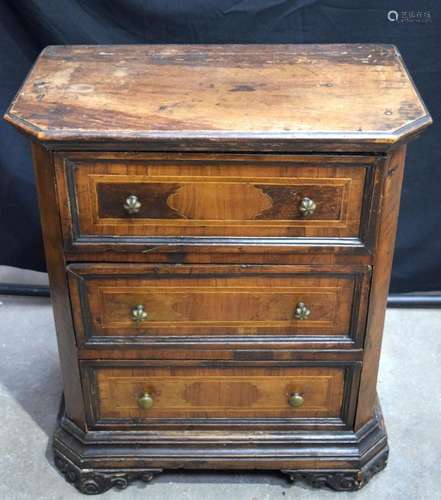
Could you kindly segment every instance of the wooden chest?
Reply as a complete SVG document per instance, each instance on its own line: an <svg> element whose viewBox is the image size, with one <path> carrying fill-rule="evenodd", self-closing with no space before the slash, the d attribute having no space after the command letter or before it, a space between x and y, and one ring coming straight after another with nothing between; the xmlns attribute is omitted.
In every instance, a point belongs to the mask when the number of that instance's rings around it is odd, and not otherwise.
<svg viewBox="0 0 441 500"><path fill-rule="evenodd" d="M284 472L291 479L341 490L357 490L387 463L387 441L376 393L376 381L397 220L406 144L432 122L394 46L382 45L126 46L65 46L45 48L4 118L31 138L64 385L64 406L54 441L55 462L63 474L84 493L95 493L139 479L147 481L163 469L272 469Z"/></svg>

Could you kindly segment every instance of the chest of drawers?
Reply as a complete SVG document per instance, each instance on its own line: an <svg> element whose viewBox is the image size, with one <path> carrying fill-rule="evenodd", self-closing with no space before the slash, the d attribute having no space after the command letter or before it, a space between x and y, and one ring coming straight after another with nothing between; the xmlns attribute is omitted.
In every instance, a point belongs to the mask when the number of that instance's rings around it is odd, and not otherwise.
<svg viewBox="0 0 441 500"><path fill-rule="evenodd" d="M411 81L395 47L382 45L238 46L169 46L62 46L45 48L4 118L33 139L32 146L64 386L64 402L53 444L57 468L83 493L99 493L112 487L123 488L136 479L147 481L165 469L270 469L284 472L289 478L339 490L358 489L385 465L389 448L375 390L398 211L406 144L432 122Z"/></svg>

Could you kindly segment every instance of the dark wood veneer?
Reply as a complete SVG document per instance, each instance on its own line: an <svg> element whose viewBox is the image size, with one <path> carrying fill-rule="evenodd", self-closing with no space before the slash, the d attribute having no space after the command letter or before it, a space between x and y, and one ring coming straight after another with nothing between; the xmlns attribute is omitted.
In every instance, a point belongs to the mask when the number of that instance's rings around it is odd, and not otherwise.
<svg viewBox="0 0 441 500"><path fill-rule="evenodd" d="M75 336L72 320L70 299L68 290L66 270L66 263L63 252L59 211L55 189L55 178L51 153L41 146L34 143L32 149L43 234L47 266L51 291L51 298L54 314L63 381L66 413L78 426L85 427L85 416L77 354Z"/></svg>
<svg viewBox="0 0 441 500"><path fill-rule="evenodd" d="M339 429L350 428L353 424L357 386L359 381L360 362L327 361L323 362L213 361L209 363L198 361L82 361L81 365L84 376L85 387L84 392L87 405L88 423L90 428L131 429L145 428L186 430L191 429L274 429ZM210 411L210 400L201 400L191 409L190 403L183 407L184 399L207 397L214 401L218 395L217 391L198 392L185 396L186 379L190 373L193 380L208 381L214 376L222 383L240 377L240 383L249 385L242 391L223 396L232 400L233 408L221 407ZM273 409L264 406L253 414L252 396L253 381L268 381L272 376L278 383L271 384L274 391L283 390L283 395L273 395ZM155 398L175 398L171 401L163 404L164 408L161 412L153 410L133 410L133 401L144 390L150 390ZM103 403L103 398L108 399L110 387L122 379L129 382L135 380L129 391L125 390L119 403L115 402L115 418L109 413L109 402ZM292 409L287 402L289 391L300 390L306 399L311 398L316 400L316 406L305 405L305 409ZM175 388L161 391L161 386L169 378L176 379ZM263 394L255 387L254 401L270 395ZM325 389L323 379L329 379L332 383ZM110 385L106 382L109 377L114 377ZM147 377L148 371L153 375L151 381ZM178 387L184 387L183 393Z"/></svg>
<svg viewBox="0 0 441 500"><path fill-rule="evenodd" d="M230 254L237 247L244 253L269 250L279 252L309 251L325 246L359 248L369 254L374 244L373 233L377 180L383 163L381 157L368 156L296 155L208 155L134 154L62 153L56 155L59 198L70 202L60 204L66 249L81 252L91 250L154 252L182 252L207 249L211 252L219 252L226 245ZM130 194L136 195L142 203L139 212L130 216L124 209L124 202ZM314 215L304 217L299 209L300 202L305 196L313 199L317 206Z"/></svg>
<svg viewBox="0 0 441 500"><path fill-rule="evenodd" d="M219 342L239 348L253 339L257 346L277 348L278 344L314 348L326 345L344 349L362 346L368 293L370 281L370 269L361 267L335 268L330 272L327 266L226 266L120 265L71 264L68 269L71 296L78 343L82 347L110 347L114 346L139 347L161 345L173 347L184 343L190 347ZM136 323L131 319L131 309L139 303L144 306L149 316L144 322ZM302 301L311 309L311 316L306 320L295 320L295 306Z"/></svg>
<svg viewBox="0 0 441 500"><path fill-rule="evenodd" d="M292 481L303 480L316 487L327 486L339 491L358 490L386 465L389 448L375 390L407 141L418 136L432 121L394 46L362 45L243 46L52 46L44 50L4 118L35 141L32 147L64 387L64 400L54 441L55 463L66 479L85 494L94 494L138 480L149 481L164 469L278 469ZM146 307L150 320L135 325L130 315L137 304ZM140 197L139 213L128 215L123 204L130 193ZM311 308L309 319L292 319L302 298ZM316 201L315 213L303 216L299 207L304 196ZM287 402L293 391L304 398L303 407L291 408ZM149 406L153 395L153 411L138 409L140 392Z"/></svg>

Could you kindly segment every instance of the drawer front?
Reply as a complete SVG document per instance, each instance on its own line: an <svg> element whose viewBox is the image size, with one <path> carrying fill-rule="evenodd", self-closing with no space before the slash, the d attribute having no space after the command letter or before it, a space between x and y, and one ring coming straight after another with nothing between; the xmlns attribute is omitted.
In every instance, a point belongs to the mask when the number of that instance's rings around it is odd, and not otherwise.
<svg viewBox="0 0 441 500"><path fill-rule="evenodd" d="M279 244L299 244L302 238L313 239L308 244L322 244L328 240L337 245L361 244L367 233L372 192L373 157L233 155L225 156L201 155L169 155L115 154L111 156L97 157L78 153L71 157L57 156L57 166L60 206L64 222L65 237L68 247L98 250L118 245L127 248L150 244L200 244L209 243L228 244L230 238L244 240L240 244L270 244L277 238Z"/></svg>
<svg viewBox="0 0 441 500"><path fill-rule="evenodd" d="M216 424L222 418L224 423L247 420L257 422L266 421L292 423L299 419L335 419L335 423L347 418L350 404L351 384L355 384L354 367L329 367L261 366L257 365L215 366L182 365L169 363L159 366L151 365L152 362L112 363L99 361L81 363L86 383L86 398L88 402L90 423L94 425L140 425L169 424L186 421L190 424Z"/></svg>
<svg viewBox="0 0 441 500"><path fill-rule="evenodd" d="M115 265L110 264L90 265L77 264L69 266L69 280L74 313L74 320L79 344L126 344L139 345L160 340L174 345L180 342L227 339L246 342L256 337L286 340L313 341L332 339L345 342L350 345L362 330L368 286L369 271L365 269L351 272L324 272L313 267L287 266L134 265L127 264Z"/></svg>

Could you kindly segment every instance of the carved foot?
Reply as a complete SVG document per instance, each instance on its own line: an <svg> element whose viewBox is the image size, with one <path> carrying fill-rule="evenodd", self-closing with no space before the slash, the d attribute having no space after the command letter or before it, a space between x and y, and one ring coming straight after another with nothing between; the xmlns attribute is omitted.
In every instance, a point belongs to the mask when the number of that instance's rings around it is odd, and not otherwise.
<svg viewBox="0 0 441 500"><path fill-rule="evenodd" d="M359 470L341 471L335 470L333 471L329 470L325 471L315 470L282 470L281 472L289 477L287 479L293 482L303 481L315 488L328 487L337 491L354 491L358 490L368 483L371 478L377 473L384 469L387 463L388 453L387 448L376 456Z"/></svg>
<svg viewBox="0 0 441 500"><path fill-rule="evenodd" d="M66 481L72 484L82 493L90 495L99 494L104 492L114 487L120 490L124 489L132 482L136 480L147 482L151 481L155 475L161 473L162 469L124 470L117 471L105 470L81 469L66 458L56 454L55 457L55 465L65 477Z"/></svg>
<svg viewBox="0 0 441 500"><path fill-rule="evenodd" d="M294 471L282 470L281 472L287 475L289 480L293 482L302 481L315 488L329 487L330 488L337 491L354 491L360 489L362 485L358 477L359 473L356 471L346 471L342 472L330 471L314 471L310 470Z"/></svg>

